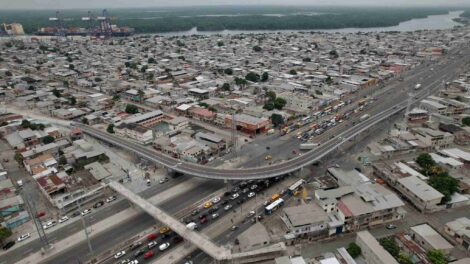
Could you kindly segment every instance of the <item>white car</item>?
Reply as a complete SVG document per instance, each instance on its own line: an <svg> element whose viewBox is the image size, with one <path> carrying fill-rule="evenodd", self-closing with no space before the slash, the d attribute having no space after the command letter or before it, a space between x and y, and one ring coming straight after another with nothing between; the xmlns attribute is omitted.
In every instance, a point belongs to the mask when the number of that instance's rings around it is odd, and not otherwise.
<svg viewBox="0 0 470 264"><path fill-rule="evenodd" d="M139 264L139 261L136 259L131 261L130 260L129 264Z"/></svg>
<svg viewBox="0 0 470 264"><path fill-rule="evenodd" d="M168 181L169 180L168 177L165 177L159 180L160 185L161 184L162 184Z"/></svg>
<svg viewBox="0 0 470 264"><path fill-rule="evenodd" d="M83 216L87 215L91 213L91 209L86 209L80 214Z"/></svg>
<svg viewBox="0 0 470 264"><path fill-rule="evenodd" d="M230 210L232 207L232 206L233 205L229 204L225 206L224 209L226 211Z"/></svg>
<svg viewBox="0 0 470 264"><path fill-rule="evenodd" d="M215 219L219 217L219 214L218 213L214 213L213 215L212 213L212 219Z"/></svg>
<svg viewBox="0 0 470 264"><path fill-rule="evenodd" d="M166 242L167 243L164 243L159 246L159 250L162 251L166 250L168 247L169 249L170 243Z"/></svg>
<svg viewBox="0 0 470 264"><path fill-rule="evenodd" d="M254 216L256 213L255 211L250 211L247 216L247 218Z"/></svg>
<svg viewBox="0 0 470 264"><path fill-rule="evenodd" d="M127 253L124 251L121 251L117 252L114 256L115 259L118 259L125 255Z"/></svg>
<svg viewBox="0 0 470 264"><path fill-rule="evenodd" d="M30 233L25 233L27 234L22 235L19 237L18 237L17 241L20 242L25 240L29 238L30 238Z"/></svg>
<svg viewBox="0 0 470 264"><path fill-rule="evenodd" d="M239 197L239 194L238 193L234 193L231 197L232 201L233 200Z"/></svg>
<svg viewBox="0 0 470 264"><path fill-rule="evenodd" d="M151 241L151 242L147 244L149 245L147 245L149 249L154 248L156 245L157 247L157 242L155 241Z"/></svg>
<svg viewBox="0 0 470 264"><path fill-rule="evenodd" d="M221 198L220 197L216 197L212 199L212 203L215 204L221 201Z"/></svg>
<svg viewBox="0 0 470 264"><path fill-rule="evenodd" d="M115 200L116 200L116 196L111 196L106 199L106 203L109 203Z"/></svg>
<svg viewBox="0 0 470 264"><path fill-rule="evenodd" d="M45 229L45 230L50 228L56 225L56 221L52 220L47 222L43 225L43 229Z"/></svg>
<svg viewBox="0 0 470 264"><path fill-rule="evenodd" d="M61 223L65 222L69 220L69 217L68 216L64 216L62 217L57 221L60 223Z"/></svg>
<svg viewBox="0 0 470 264"><path fill-rule="evenodd" d="M255 192L250 192L247 197L250 198L254 197L255 196Z"/></svg>

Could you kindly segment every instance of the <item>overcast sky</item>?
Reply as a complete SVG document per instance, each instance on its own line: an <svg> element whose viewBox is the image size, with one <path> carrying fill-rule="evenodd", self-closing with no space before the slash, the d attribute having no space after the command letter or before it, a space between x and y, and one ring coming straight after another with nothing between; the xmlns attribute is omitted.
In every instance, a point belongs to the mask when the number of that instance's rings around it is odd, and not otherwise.
<svg viewBox="0 0 470 264"><path fill-rule="evenodd" d="M239 0L235 1L231 0L175 0L170 1L154 0L0 0L1 9L58 9L81 8L85 9L98 8L115 8L138 7L145 7L180 6L211 5L286 5L286 0ZM470 0L289 0L287 5L368 5L403 6L407 5L420 6L470 6Z"/></svg>

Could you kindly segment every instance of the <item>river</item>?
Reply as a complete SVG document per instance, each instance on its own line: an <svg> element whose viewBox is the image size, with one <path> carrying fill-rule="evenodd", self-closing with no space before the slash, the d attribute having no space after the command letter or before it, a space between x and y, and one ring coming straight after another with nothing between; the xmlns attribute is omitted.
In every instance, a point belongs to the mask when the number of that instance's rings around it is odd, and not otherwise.
<svg viewBox="0 0 470 264"><path fill-rule="evenodd" d="M385 27L355 28L327 29L297 30L234 30L212 31L198 31L197 28L193 28L187 31L159 33L157 35L166 36L176 36L199 35L214 35L219 34L223 35L236 34L264 33L287 32L310 32L312 31L334 33L339 32L344 33L367 32L399 31L403 32L421 30L436 30L449 29L460 24L452 20L458 18L464 11L452 11L447 14L439 15L432 15L425 18L421 18L413 19L399 23L397 26Z"/></svg>

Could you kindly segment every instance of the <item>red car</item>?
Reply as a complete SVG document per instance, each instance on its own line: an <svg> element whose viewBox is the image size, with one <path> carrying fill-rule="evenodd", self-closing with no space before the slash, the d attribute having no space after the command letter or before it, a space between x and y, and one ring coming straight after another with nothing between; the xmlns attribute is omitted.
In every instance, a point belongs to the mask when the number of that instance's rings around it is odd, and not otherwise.
<svg viewBox="0 0 470 264"><path fill-rule="evenodd" d="M154 255L153 251L149 251L145 253L143 257L145 259L149 259L153 257Z"/></svg>
<svg viewBox="0 0 470 264"><path fill-rule="evenodd" d="M153 234L149 234L147 237L147 240L150 241L155 240L158 236L159 235L155 233L151 233Z"/></svg>
<svg viewBox="0 0 470 264"><path fill-rule="evenodd" d="M45 216L47 214L44 212L38 212L36 216L38 218Z"/></svg>
<svg viewBox="0 0 470 264"><path fill-rule="evenodd" d="M207 223L208 221L207 217L204 217L200 219L200 223L203 224Z"/></svg>

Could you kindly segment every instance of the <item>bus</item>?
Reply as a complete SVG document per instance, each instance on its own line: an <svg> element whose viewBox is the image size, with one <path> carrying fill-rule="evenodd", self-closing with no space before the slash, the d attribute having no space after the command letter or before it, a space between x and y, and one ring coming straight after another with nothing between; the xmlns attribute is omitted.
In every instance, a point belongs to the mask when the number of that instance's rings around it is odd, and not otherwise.
<svg viewBox="0 0 470 264"><path fill-rule="evenodd" d="M306 181L302 179L300 180L299 180L290 186L288 189L289 194L293 195L296 191L300 189L305 182Z"/></svg>
<svg viewBox="0 0 470 264"><path fill-rule="evenodd" d="M309 150L313 149L321 144L317 143L302 143L301 145L300 143L299 149L302 150Z"/></svg>
<svg viewBox="0 0 470 264"><path fill-rule="evenodd" d="M278 199L267 206L265 208L265 214L269 215L273 213L275 211L281 206L284 204L284 200L281 198Z"/></svg>

